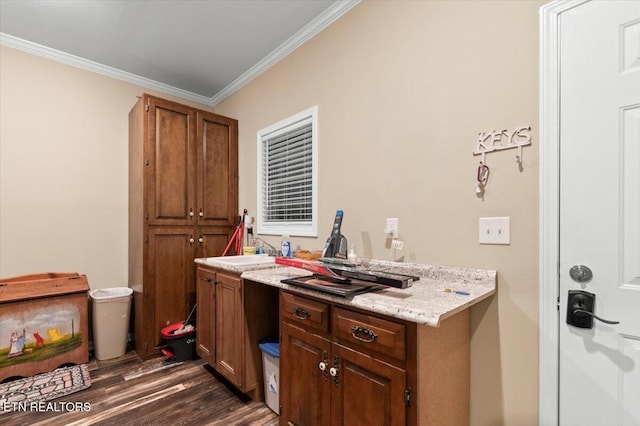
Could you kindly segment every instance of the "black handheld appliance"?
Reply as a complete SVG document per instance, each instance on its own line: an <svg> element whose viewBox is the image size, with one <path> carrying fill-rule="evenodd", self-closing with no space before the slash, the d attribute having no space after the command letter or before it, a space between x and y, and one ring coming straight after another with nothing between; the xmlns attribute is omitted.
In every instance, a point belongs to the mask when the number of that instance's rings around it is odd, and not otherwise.
<svg viewBox="0 0 640 426"><path fill-rule="evenodd" d="M342 210L337 210L331 233L325 245L322 255L325 258L336 258L347 259L347 239L341 233L341 226L344 214Z"/></svg>

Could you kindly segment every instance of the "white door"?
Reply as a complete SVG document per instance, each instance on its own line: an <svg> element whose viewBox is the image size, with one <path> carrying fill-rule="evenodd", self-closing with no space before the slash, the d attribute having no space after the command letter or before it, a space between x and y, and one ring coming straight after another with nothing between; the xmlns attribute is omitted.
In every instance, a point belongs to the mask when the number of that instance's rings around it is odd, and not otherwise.
<svg viewBox="0 0 640 426"><path fill-rule="evenodd" d="M559 425L578 426L640 425L640 0L595 0L580 5L563 13L559 20L560 50L560 177L559 344ZM566 324L569 290L582 290L595 295L595 315L606 320L619 321L619 324L608 324L594 319L592 328L580 328ZM579 268L571 277L570 270L575 265L587 266L592 273L591 280L585 267ZM590 318L578 312L582 320ZM580 306L585 309L584 297Z"/></svg>

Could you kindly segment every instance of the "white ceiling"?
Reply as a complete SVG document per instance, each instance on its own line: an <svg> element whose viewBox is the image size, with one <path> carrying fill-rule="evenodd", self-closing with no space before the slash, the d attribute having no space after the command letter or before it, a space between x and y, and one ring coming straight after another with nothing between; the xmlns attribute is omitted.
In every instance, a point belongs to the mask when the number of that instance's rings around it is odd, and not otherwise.
<svg viewBox="0 0 640 426"><path fill-rule="evenodd" d="M186 0L0 0L0 43L16 48L193 100L214 105L244 85L356 5L361 0Z"/></svg>

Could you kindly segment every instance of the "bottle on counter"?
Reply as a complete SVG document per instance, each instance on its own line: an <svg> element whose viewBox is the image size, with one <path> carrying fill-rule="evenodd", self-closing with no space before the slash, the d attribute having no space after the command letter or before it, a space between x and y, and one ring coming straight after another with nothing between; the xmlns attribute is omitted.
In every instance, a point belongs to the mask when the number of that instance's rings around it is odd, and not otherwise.
<svg viewBox="0 0 640 426"><path fill-rule="evenodd" d="M348 261L353 264L356 264L357 258L353 244L352 243L347 256Z"/></svg>
<svg viewBox="0 0 640 426"><path fill-rule="evenodd" d="M291 244L289 240L289 235L285 234L282 236L281 249L282 257L291 257Z"/></svg>

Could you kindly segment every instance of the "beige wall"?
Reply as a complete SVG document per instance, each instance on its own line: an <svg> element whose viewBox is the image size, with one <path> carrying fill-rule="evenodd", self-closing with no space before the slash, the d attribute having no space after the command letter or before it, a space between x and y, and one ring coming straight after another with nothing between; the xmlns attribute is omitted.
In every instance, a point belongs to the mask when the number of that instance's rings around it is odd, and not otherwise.
<svg viewBox="0 0 640 426"><path fill-rule="evenodd" d="M360 256L391 259L383 233L385 217L398 217L404 250L398 253L405 261L497 269L499 273L498 295L472 308L472 425L537 425L538 377L538 11L543 1L392 1L366 1L217 107L216 111L240 120L240 207L256 213L256 131L310 106L319 105L319 239L292 238L294 245L319 249L329 232L336 208L345 210L343 231ZM127 285L127 114L144 88L0 46L0 277L44 271L77 271L88 275L92 288ZM484 201L475 196L477 157L472 156L478 132L531 124L534 144L524 149L523 171L518 170L513 150L486 156L492 172ZM511 246L479 246L477 217L511 216Z"/></svg>
<svg viewBox="0 0 640 426"><path fill-rule="evenodd" d="M215 111L240 119L240 207L256 213L256 131L315 104L319 110L319 239L292 238L293 245L319 249L328 235L336 208L345 210L343 232L361 256L389 259L393 256L383 233L386 217L399 217L400 238L406 243L400 254L407 261L495 269L499 270L499 290L495 298L472 309L472 417L474 425L535 425L538 420L538 268L538 9L544 2L512 1L450 2L436 1L366 1L217 107ZM491 173L484 201L474 195L479 157L472 156L478 132L532 125L533 145L523 149L523 171L518 170L514 149L486 156ZM478 217L511 216L511 246L478 245Z"/></svg>
<svg viewBox="0 0 640 426"><path fill-rule="evenodd" d="M77 272L87 274L92 289L127 285L128 241L128 113L136 101L136 96L144 92L155 93L140 87L0 45L0 278L39 272Z"/></svg>

